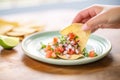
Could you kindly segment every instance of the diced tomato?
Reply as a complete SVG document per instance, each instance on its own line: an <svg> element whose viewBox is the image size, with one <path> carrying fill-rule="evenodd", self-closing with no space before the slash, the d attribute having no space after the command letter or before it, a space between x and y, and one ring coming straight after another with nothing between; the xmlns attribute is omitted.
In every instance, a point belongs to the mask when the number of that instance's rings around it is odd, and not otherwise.
<svg viewBox="0 0 120 80"><path fill-rule="evenodd" d="M56 47L54 51L56 54L56 52L60 52L58 47Z"/></svg>
<svg viewBox="0 0 120 80"><path fill-rule="evenodd" d="M89 57L95 57L95 53L94 50L93 50L89 52Z"/></svg>
<svg viewBox="0 0 120 80"><path fill-rule="evenodd" d="M51 50L51 45L47 45L45 49L46 52L50 50Z"/></svg>
<svg viewBox="0 0 120 80"><path fill-rule="evenodd" d="M70 39L70 40L75 38L75 35L73 33L69 33L69 35L68 35Z"/></svg>
<svg viewBox="0 0 120 80"><path fill-rule="evenodd" d="M56 44L58 42L58 38L56 37L54 37L53 40L53 44Z"/></svg>
<svg viewBox="0 0 120 80"><path fill-rule="evenodd" d="M73 53L74 55L75 51L71 49L69 49L68 52L68 54L72 55Z"/></svg>
<svg viewBox="0 0 120 80"><path fill-rule="evenodd" d="M64 50L65 49L61 46L58 47L60 52L63 52Z"/></svg>
<svg viewBox="0 0 120 80"><path fill-rule="evenodd" d="M52 56L53 51L51 50L50 50L46 52L46 56L47 58L51 58Z"/></svg>
<svg viewBox="0 0 120 80"><path fill-rule="evenodd" d="M56 58L57 57L54 51L52 54L53 59L54 58Z"/></svg>
<svg viewBox="0 0 120 80"><path fill-rule="evenodd" d="M64 50L65 49L61 46L59 46L55 48L55 52L57 52L62 53Z"/></svg>

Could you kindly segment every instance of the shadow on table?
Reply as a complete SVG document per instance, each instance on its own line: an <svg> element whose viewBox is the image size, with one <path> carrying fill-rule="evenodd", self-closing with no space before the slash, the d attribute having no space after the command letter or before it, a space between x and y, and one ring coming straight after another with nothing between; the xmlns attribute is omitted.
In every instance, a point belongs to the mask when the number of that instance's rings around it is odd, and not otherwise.
<svg viewBox="0 0 120 80"><path fill-rule="evenodd" d="M111 64L113 60L111 54L110 54L106 56L102 59L98 61L92 63L81 65L68 66L64 66L54 65L49 64L37 61L25 55L24 56L22 60L23 62L26 66L31 68L37 71L50 73L55 74L67 74L65 75L70 74L84 74L88 73L101 71L106 69Z"/></svg>
<svg viewBox="0 0 120 80"><path fill-rule="evenodd" d="M9 50L3 49L1 49L0 54L1 57L3 58L8 57L17 53L18 52L14 49Z"/></svg>

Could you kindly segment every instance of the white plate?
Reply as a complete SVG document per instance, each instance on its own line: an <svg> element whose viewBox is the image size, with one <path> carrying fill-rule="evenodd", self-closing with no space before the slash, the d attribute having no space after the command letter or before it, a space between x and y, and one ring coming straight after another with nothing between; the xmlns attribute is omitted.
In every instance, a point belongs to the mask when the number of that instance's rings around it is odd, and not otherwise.
<svg viewBox="0 0 120 80"><path fill-rule="evenodd" d="M98 60L102 58L107 55L110 51L112 47L111 48L111 44L110 41L105 38L95 35L91 35L88 41L86 46L87 50L89 50L94 49L95 51L98 55L99 56L91 58L87 57L75 60L69 60L57 59L53 59L47 58L46 59L45 54L47 54L41 51L40 50L40 42L46 43L48 41L49 43L49 40L53 38L55 36L60 36L59 31L49 31L51 32L36 33L29 36L22 41L22 49L24 50L25 54L32 58L37 60L43 62L51 64L60 65L78 65L90 63Z"/></svg>

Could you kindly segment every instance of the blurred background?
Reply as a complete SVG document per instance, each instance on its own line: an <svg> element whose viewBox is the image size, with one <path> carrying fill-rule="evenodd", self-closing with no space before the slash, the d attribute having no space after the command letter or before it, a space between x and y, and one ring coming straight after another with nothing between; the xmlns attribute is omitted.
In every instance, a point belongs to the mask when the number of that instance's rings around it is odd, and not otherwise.
<svg viewBox="0 0 120 80"><path fill-rule="evenodd" d="M54 30L59 30L66 26L70 25L72 22L72 21L78 12L84 8L88 7L94 4L99 4L116 5L120 5L120 0L0 0L0 24L2 24L2 28L9 31L7 27L3 27L7 24L10 24L15 23L20 27L25 27L32 26L32 27L34 26L38 28L39 26L41 27L42 25L43 30L47 31ZM13 28L12 29L13 31ZM6 32L5 33L6 35Z"/></svg>
<svg viewBox="0 0 120 80"><path fill-rule="evenodd" d="M1 31L2 29L2 34L12 36L17 33L21 35L21 33L23 33L24 30L25 32L25 35L22 35L23 37L21 38L20 36L20 39L23 39L25 36L27 34L32 33L31 30L27 33L24 29L25 27L30 29L33 28L35 28L34 31L32 29L33 33L35 32L44 31L44 30L46 31L53 30L57 30L62 29L60 28L68 25L71 24L72 21L75 15L77 14L78 10L76 10L77 5L78 7L79 9L79 3L78 5L72 3L77 3L83 1L87 1L85 0L0 0L0 23L2 27L0 27ZM6 25L11 25L12 23L12 26L16 26L16 23L18 27L6 27ZM21 28L18 29L16 28ZM15 30L16 29L17 29L17 31ZM11 34L12 32L12 35Z"/></svg>
<svg viewBox="0 0 120 80"><path fill-rule="evenodd" d="M83 0L0 0L0 10L3 9L17 8L25 7L29 7L34 6L46 4L59 3L64 3L78 1L85 1Z"/></svg>

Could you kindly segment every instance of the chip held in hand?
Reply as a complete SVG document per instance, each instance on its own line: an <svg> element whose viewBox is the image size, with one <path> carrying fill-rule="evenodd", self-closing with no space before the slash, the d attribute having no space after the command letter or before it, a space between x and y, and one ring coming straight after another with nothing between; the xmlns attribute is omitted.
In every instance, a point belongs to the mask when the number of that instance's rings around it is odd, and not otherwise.
<svg viewBox="0 0 120 80"><path fill-rule="evenodd" d="M58 38L57 36L53 38L52 42L51 42L46 45L42 43L41 46L42 46L41 49L45 51L47 59L48 58L52 58L57 59L61 58L60 59L70 60L74 60L85 57L84 54L86 44L90 34L90 31L84 31L80 28L82 28L82 24L80 24L74 23L76 24L72 24L69 26L60 31L61 34Z"/></svg>
<svg viewBox="0 0 120 80"><path fill-rule="evenodd" d="M82 28L83 24L79 23L74 23L70 25L71 26L66 27L60 31L60 34L64 35L68 35L67 34L72 32L73 33L78 36L79 41L80 40L79 44L81 48L81 50L82 52L85 47L91 32L89 31L91 30L87 31L83 31Z"/></svg>

